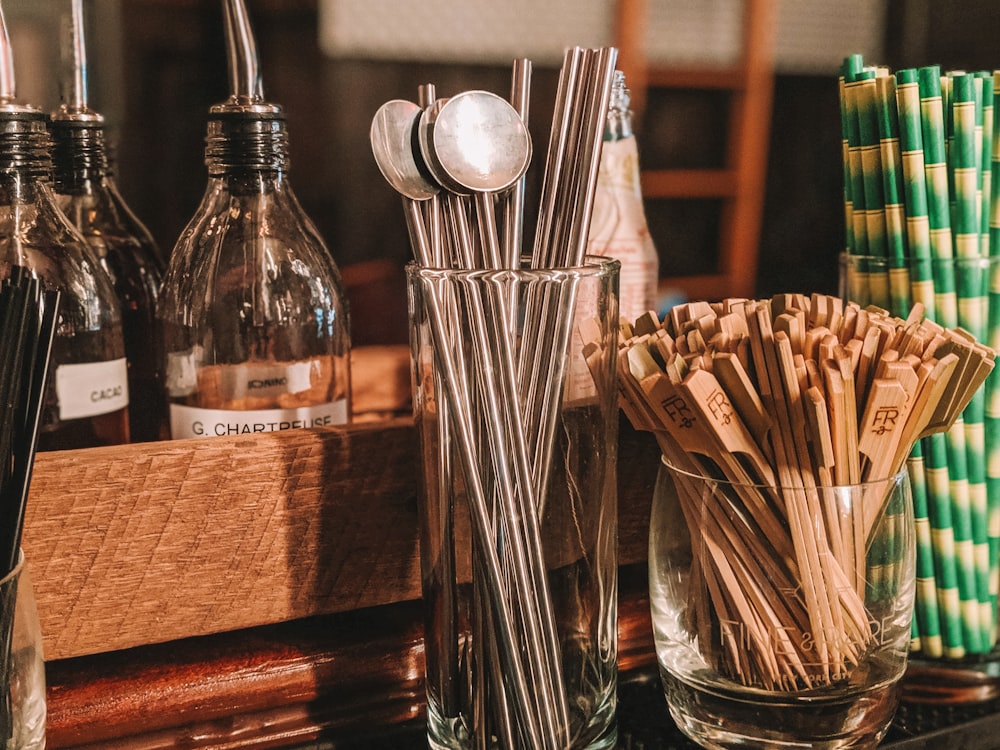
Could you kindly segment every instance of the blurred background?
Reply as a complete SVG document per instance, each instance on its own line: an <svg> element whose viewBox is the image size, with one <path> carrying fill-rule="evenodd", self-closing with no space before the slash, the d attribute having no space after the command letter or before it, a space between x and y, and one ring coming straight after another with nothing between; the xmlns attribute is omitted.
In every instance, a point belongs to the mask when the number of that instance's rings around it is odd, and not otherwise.
<svg viewBox="0 0 1000 750"><path fill-rule="evenodd" d="M399 196L384 182L372 159L367 135L374 111L389 98L416 99L418 85L433 82L440 97L475 88L509 94L511 59L524 56L534 61L530 123L536 153L528 176L527 231L530 236L532 196L537 196L562 50L567 46L617 45L637 103L636 128L644 169L681 169L662 197L647 196L647 215L660 258L664 292L685 285L677 279L714 273L726 260L734 229L726 208L737 191L747 201L736 223L745 230L736 250L745 276L737 282L755 296L794 291L836 292L837 257L843 246L841 146L837 75L841 59L854 52L892 69L939 63L943 69L1000 69L1000 4L984 0L764 0L406 0L246 0L257 37L266 98L285 107L291 140L291 180L301 202L323 235L349 286L354 344L404 343L407 335L402 268L410 256ZM221 9L218 0L86 0L91 105L106 116L116 145L118 180L126 199L168 252L198 204L205 185L203 142L207 108L228 96ZM59 18L69 0L3 0L13 44L19 98L50 111L57 106ZM757 103L741 121L732 117L733 104ZM712 175L734 177L737 187L713 188ZM733 153L741 153L748 169L736 172ZM747 39L761 45L748 59Z"/></svg>

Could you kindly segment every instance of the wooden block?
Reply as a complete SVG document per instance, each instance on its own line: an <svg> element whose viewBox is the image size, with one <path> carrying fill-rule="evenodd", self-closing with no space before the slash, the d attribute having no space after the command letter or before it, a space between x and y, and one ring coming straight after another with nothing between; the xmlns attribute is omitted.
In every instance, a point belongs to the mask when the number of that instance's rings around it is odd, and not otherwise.
<svg viewBox="0 0 1000 750"><path fill-rule="evenodd" d="M35 587L47 659L57 659L416 598L420 595L416 527L416 436L410 419L386 423L203 440L189 440L38 454L22 542Z"/></svg>

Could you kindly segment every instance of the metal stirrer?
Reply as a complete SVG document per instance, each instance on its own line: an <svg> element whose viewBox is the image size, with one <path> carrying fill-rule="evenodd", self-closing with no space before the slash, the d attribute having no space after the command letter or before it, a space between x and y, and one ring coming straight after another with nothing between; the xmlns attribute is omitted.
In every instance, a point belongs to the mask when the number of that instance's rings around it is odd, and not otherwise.
<svg viewBox="0 0 1000 750"><path fill-rule="evenodd" d="M465 360L457 337L449 335L446 317L441 308L441 300L447 298L439 286L425 285L429 320L434 344L443 371L442 384L458 445L467 484L478 546L484 557L483 570L487 573L486 583L495 607L498 630L503 646L501 653L514 693L514 702L535 746L542 747L542 736L538 725L538 714L529 693L525 666L516 640L513 614L506 594L505 577L495 546L490 510L479 472L482 460L478 454L468 405L471 397L462 369L458 363ZM373 122L371 135L377 162L387 180L403 195L411 241L420 261L426 265L431 255L426 229L414 203L429 198L428 184L420 176L408 137L402 134L412 132L413 119L401 115L409 108L396 101L382 105Z"/></svg>
<svg viewBox="0 0 1000 750"><path fill-rule="evenodd" d="M515 557L515 579L521 588L519 597L531 617L525 619L530 647L538 656L537 667L543 671L536 681L544 712L556 735L568 733L558 637L551 605L538 521L530 461L519 402L514 350L516 334L511 324L510 300L504 295L504 279L498 278L496 284L486 284L484 300L478 287L470 286L467 290L475 341L481 344L475 353L489 354L480 364L494 375L482 378L484 397L496 425L505 425L499 433L491 433L500 481L501 501L518 503L513 509L523 528L514 528L509 540ZM497 237L493 195L510 187L522 178L530 160L530 139L523 121L512 105L490 92L472 91L460 94L425 112L419 130L421 152L435 177L449 189L473 193L481 242L487 267L498 269L504 265ZM461 241L461 258L471 254ZM523 530L524 550L519 547ZM522 578L527 571L530 583ZM526 554L525 564L518 562Z"/></svg>

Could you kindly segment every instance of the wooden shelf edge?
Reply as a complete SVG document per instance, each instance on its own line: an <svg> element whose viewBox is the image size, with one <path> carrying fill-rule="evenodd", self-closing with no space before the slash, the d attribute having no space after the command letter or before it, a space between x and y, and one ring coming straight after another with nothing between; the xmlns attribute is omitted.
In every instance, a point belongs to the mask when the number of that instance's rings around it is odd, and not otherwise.
<svg viewBox="0 0 1000 750"><path fill-rule="evenodd" d="M163 645L142 647L123 652L61 661L49 665L48 748L88 750L140 747L149 750L175 748L182 737L184 747L229 750L277 746L294 737L302 741L335 739L424 720L422 617L420 602L401 602L392 605ZM644 564L623 567L619 599L619 671L623 673L647 667L655 662Z"/></svg>

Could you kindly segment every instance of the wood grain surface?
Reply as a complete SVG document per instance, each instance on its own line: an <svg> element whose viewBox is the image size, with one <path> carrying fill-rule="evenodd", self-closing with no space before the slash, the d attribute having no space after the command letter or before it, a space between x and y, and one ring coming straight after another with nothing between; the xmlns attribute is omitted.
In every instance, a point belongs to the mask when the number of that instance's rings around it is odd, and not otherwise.
<svg viewBox="0 0 1000 750"><path fill-rule="evenodd" d="M34 584L47 660L52 661L418 599L420 595L416 500L419 478L416 435L409 417L339 427L200 440L184 440L38 454L31 489L23 544ZM659 455L651 436L634 432L623 419L620 444L619 561L623 564L645 560L650 498ZM355 387L386 372L399 372L401 352L393 349L370 356L364 378L354 371ZM387 410L377 406L382 396L364 402L367 410L398 413L398 402ZM459 544L467 540L467 530L458 529Z"/></svg>

